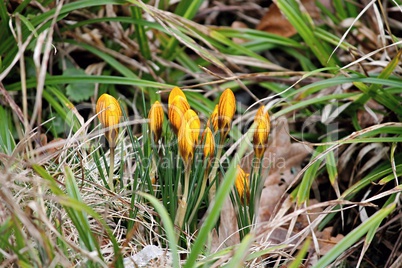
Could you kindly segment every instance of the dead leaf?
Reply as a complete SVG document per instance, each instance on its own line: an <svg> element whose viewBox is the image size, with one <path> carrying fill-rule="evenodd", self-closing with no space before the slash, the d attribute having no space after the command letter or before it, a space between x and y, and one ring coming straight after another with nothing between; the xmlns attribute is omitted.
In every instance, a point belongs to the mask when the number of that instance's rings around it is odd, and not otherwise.
<svg viewBox="0 0 402 268"><path fill-rule="evenodd" d="M219 231L219 235L214 228L214 231L213 231L211 247L212 248L211 252L214 252L220 249L239 244L240 242L239 230L237 222L237 216L234 208L230 198L226 198L223 205L220 215L220 224L218 229Z"/></svg>
<svg viewBox="0 0 402 268"><path fill-rule="evenodd" d="M290 37L297 33L296 29L295 29L287 19L281 12L275 3L273 2L264 16L261 20L256 29L286 37ZM314 0L302 0L302 10L306 10L310 16L314 19L319 19L320 15L319 11L316 5Z"/></svg>
<svg viewBox="0 0 402 268"><path fill-rule="evenodd" d="M330 250L340 241L345 237L341 234L336 234L338 235L334 238L331 234L333 230L333 227L328 227L323 230L324 231L318 232L316 232L316 234L320 248L320 250L319 254L322 256L324 255Z"/></svg>

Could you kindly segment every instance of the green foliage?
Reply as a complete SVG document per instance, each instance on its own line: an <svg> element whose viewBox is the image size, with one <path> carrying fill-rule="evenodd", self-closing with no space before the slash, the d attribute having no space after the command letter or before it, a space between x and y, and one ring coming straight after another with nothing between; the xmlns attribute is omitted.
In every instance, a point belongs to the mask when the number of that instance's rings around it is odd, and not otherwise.
<svg viewBox="0 0 402 268"><path fill-rule="evenodd" d="M82 84L76 83L78 84L71 84L67 85L66 90L66 94L69 99L75 102L79 102L87 100L94 95L94 85L92 84ZM64 75L68 76L73 75L85 75L85 72L79 69L66 69L63 74Z"/></svg>
<svg viewBox="0 0 402 268"><path fill-rule="evenodd" d="M2 122L5 122L0 125L0 152L10 155L12 153L15 147L15 142L14 138L15 132L15 128L13 127L11 115L9 111L4 108L0 106L0 118L2 118Z"/></svg>
<svg viewBox="0 0 402 268"><path fill-rule="evenodd" d="M319 258L316 267L324 267L339 262L346 250L355 248L362 253L346 252L362 263L369 249L375 249L379 231L389 235L385 221L393 222L394 212L399 209L402 169L401 139L402 135L402 99L400 32L388 12L395 12L400 1L390 2L393 8L385 9L381 2L363 5L359 2L336 0L329 6L316 2L319 22L299 0L277 0L276 5L298 34L288 37L255 30L256 19L241 10L242 16L230 11L223 12L205 1L159 1L158 8L136 0L86 0L63 3L48 1L26 1L0 1L0 77L2 93L0 97L0 196L4 202L0 206L0 264L27 267L57 266L123 267L123 259L140 251L144 246L153 244L169 252L173 267L192 267L218 265L229 267L264 265L268 262L295 267L308 264L304 259ZM250 204L240 197L234 186L237 165L251 152L249 121L258 102L269 106L273 129L278 118L284 117L289 125L293 143L304 142L314 149L304 161L308 164L288 183L276 211L262 229L257 220L260 196L267 174L262 174L263 167L250 169ZM179 154L178 141L167 120L167 93L175 86L182 87L190 105L202 120L202 130L215 107L220 90L231 88L238 98L237 113L228 139L215 154L216 165L209 166L202 154L202 142L197 146L191 166L188 170ZM105 92L118 97L124 114L115 151L115 165L110 163L110 150L100 130L95 110L96 98ZM219 238L224 204L228 199L233 207L239 243L213 251ZM158 99L164 106L163 138L159 141L152 140L147 119L150 106ZM325 254L320 256L310 241L328 227L345 236ZM325 210L300 230L295 229L300 217L308 215L308 206L313 198ZM286 238L275 244L264 236L287 227ZM247 22L250 28L230 27L232 17ZM185 187L190 190L184 208L182 198ZM367 212L356 217L355 205ZM178 224L178 216L183 216L183 224ZM112 179L114 190L107 182ZM388 264L394 261L389 255Z"/></svg>

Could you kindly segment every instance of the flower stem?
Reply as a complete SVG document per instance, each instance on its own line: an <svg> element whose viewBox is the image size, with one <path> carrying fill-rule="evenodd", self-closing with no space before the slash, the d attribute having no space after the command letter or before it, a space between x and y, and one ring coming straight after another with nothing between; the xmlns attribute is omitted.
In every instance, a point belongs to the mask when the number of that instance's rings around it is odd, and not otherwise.
<svg viewBox="0 0 402 268"><path fill-rule="evenodd" d="M114 163L115 149L113 145L111 148L110 146L110 158L109 173L108 184L111 191L114 192L113 175L114 177Z"/></svg>
<svg viewBox="0 0 402 268"><path fill-rule="evenodd" d="M175 224L181 229L182 229L187 208L187 201L189 189L189 185L191 169L191 161L189 161L185 163L185 169L184 186L184 190L182 198L179 200L178 209L175 220Z"/></svg>
<svg viewBox="0 0 402 268"><path fill-rule="evenodd" d="M223 148L223 144L222 141L217 151L217 153L214 161L213 162L213 166L208 178L209 184L211 185L208 198L209 199L209 203L211 203L215 196L216 190L216 185L214 182L215 177L220 164L220 160L222 153Z"/></svg>
<svg viewBox="0 0 402 268"><path fill-rule="evenodd" d="M196 202L196 204L193 211L190 216L188 221L190 224L193 218L194 218L195 214L197 211L203 197L205 191L206 185L208 178L208 167L207 167L204 172L204 175L200 191L198 198Z"/></svg>

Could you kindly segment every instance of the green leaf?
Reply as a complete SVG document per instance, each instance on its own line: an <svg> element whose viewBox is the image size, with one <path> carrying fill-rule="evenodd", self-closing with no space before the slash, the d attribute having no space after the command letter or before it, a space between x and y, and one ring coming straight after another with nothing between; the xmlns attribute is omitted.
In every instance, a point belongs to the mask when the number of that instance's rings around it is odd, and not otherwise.
<svg viewBox="0 0 402 268"><path fill-rule="evenodd" d="M66 88L66 93L70 100L74 101L79 102L86 100L88 100L92 95L93 97L95 87L94 84L84 83L71 83L73 84L68 84ZM70 76L71 75L85 75L85 72L81 69L80 69L71 68L64 71L64 75Z"/></svg>
<svg viewBox="0 0 402 268"><path fill-rule="evenodd" d="M375 214L352 231L339 242L326 254L318 261L314 267L327 267L340 255L354 244L364 235L369 232L372 228L377 226L386 217L395 209L395 203L389 206L380 210Z"/></svg>
<svg viewBox="0 0 402 268"><path fill-rule="evenodd" d="M298 253L295 259L289 264L288 268L294 268L303 267L302 262L307 252L310 247L311 241L310 239L307 239L303 245L301 249Z"/></svg>

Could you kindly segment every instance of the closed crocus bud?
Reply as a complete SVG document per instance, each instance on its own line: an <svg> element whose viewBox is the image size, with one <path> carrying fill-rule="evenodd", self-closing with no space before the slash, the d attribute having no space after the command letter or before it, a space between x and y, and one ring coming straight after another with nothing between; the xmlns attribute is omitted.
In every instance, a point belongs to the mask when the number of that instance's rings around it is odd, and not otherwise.
<svg viewBox="0 0 402 268"><path fill-rule="evenodd" d="M264 106L263 106L261 107L260 107L256 114L254 121L255 125L255 130L253 136L253 145L255 156L255 157L259 159L262 158L268 145L268 141L270 129L270 121L268 112L264 112Z"/></svg>
<svg viewBox="0 0 402 268"><path fill-rule="evenodd" d="M208 127L206 127L203 133L202 139L203 141L203 146L204 144L203 150L204 158L211 157L213 157L215 149L215 143L214 136L210 128Z"/></svg>
<svg viewBox="0 0 402 268"><path fill-rule="evenodd" d="M263 104L257 111L255 116L254 121L255 122L260 119L263 119L268 121L269 124L270 122L270 120L268 112L263 111L265 110L265 106Z"/></svg>
<svg viewBox="0 0 402 268"><path fill-rule="evenodd" d="M180 127L178 135L178 142L179 152L183 160L186 164L190 163L194 155L194 143L191 131L191 129L188 123L184 120L181 126Z"/></svg>
<svg viewBox="0 0 402 268"><path fill-rule="evenodd" d="M209 128L213 128L215 133L217 130L218 132L218 105L216 105L211 115L209 121L208 119L207 125Z"/></svg>
<svg viewBox="0 0 402 268"><path fill-rule="evenodd" d="M182 90L178 87L174 87L171 91L169 95L168 102L169 106L170 106L176 96L180 96L184 98L187 101L186 97Z"/></svg>
<svg viewBox="0 0 402 268"><path fill-rule="evenodd" d="M96 112L100 121L104 128L108 128L105 134L110 146L114 147L118 134L118 129L117 125L119 124L122 114L121 108L119 102L112 96L108 94L102 94L99 98L96 105Z"/></svg>
<svg viewBox="0 0 402 268"><path fill-rule="evenodd" d="M172 101L169 105L168 118L169 116L170 123L175 134L177 135L179 131L179 129L181 125L184 120L184 115L187 110L191 108L190 107L186 99L179 95L172 100Z"/></svg>
<svg viewBox="0 0 402 268"><path fill-rule="evenodd" d="M153 134L154 141L156 142L160 139L162 131L163 122L164 116L163 108L160 102L158 101L154 101L156 102L152 105L148 115L150 129Z"/></svg>
<svg viewBox="0 0 402 268"><path fill-rule="evenodd" d="M198 142L199 135L200 131L200 120L198 116L193 109L189 109L185 112L184 116L185 120L189 125L193 139L194 143L197 144Z"/></svg>
<svg viewBox="0 0 402 268"><path fill-rule="evenodd" d="M246 203L248 203L250 198L249 178L249 174L244 172L244 171L238 164L237 167L237 173L235 182L235 186L239 195L241 201L243 202L244 198L246 201ZM243 195L246 194L246 196Z"/></svg>
<svg viewBox="0 0 402 268"><path fill-rule="evenodd" d="M236 109L236 102L235 97L231 89L226 89L222 94L219 100L218 107L218 126L219 128L222 132L223 137L226 137L230 130L231 123L235 113Z"/></svg>

